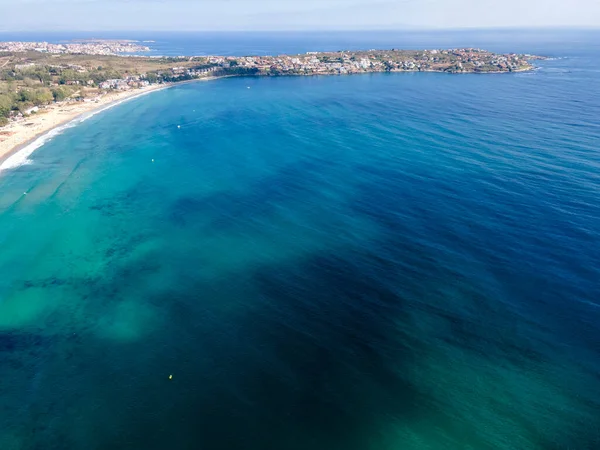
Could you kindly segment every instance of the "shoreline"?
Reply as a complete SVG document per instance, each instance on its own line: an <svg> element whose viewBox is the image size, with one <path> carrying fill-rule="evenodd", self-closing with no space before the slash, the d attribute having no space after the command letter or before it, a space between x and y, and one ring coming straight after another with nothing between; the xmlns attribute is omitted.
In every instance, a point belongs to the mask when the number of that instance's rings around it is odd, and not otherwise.
<svg viewBox="0 0 600 450"><path fill-rule="evenodd" d="M157 84L146 87L120 92L108 93L97 102L60 104L54 104L42 113L31 116L17 123L12 123L0 129L0 173L5 170L26 164L28 158L34 151L43 146L46 142L66 129L90 118L99 113L126 102L148 94L190 82L211 81L223 77L210 77L178 83Z"/></svg>
<svg viewBox="0 0 600 450"><path fill-rule="evenodd" d="M130 100L158 91L185 84L241 76L239 75L222 75L183 81L151 85L146 87L124 91L107 93L98 102L59 104L54 104L42 113L31 116L17 123L12 123L4 127L0 127L0 173L4 170L27 164L28 158L32 153L65 129L76 125L76 121L82 122L99 113ZM424 70L416 71L394 70L387 73L449 73L435 70ZM338 74L318 73L312 74L281 74L275 76L329 76ZM492 71L488 72L460 72L455 74L492 74L511 73L500 71ZM535 69L535 66L513 71L513 73L527 72ZM368 73L386 73L384 72L364 72ZM265 75L249 75L261 77Z"/></svg>

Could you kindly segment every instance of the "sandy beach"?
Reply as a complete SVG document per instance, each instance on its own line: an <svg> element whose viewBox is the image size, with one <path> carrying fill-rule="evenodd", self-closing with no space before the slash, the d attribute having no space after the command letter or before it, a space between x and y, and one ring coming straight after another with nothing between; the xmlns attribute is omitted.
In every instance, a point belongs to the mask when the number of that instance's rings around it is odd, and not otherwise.
<svg viewBox="0 0 600 450"><path fill-rule="evenodd" d="M217 76L197 79L175 83L157 84L146 87L124 91L115 91L107 93L94 101L86 102L64 102L49 105L37 112L17 122L12 122L5 126L0 128L0 171L10 157L40 137L45 135L54 129L66 124L79 117L100 110L105 109L115 104L156 91L184 84L202 81L210 81L230 76Z"/></svg>
<svg viewBox="0 0 600 450"><path fill-rule="evenodd" d="M169 87L169 85L153 85L148 87L118 92L110 92L98 99L90 102L64 102L50 105L39 111L17 122L13 122L0 128L0 162L18 150L38 137L80 116L106 107L113 103L136 97L147 93Z"/></svg>

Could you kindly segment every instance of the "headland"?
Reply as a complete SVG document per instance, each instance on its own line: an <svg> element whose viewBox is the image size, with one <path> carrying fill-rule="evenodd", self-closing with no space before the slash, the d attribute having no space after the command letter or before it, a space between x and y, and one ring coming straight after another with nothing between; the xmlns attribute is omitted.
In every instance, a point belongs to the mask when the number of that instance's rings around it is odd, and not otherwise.
<svg viewBox="0 0 600 450"><path fill-rule="evenodd" d="M89 41L69 44L57 44L20 42L0 43L0 161L44 134L81 116L137 96L186 81L213 79L228 76L289 76L334 75L392 72L431 72L461 74L470 73L506 73L528 71L534 68L530 61L541 57L523 54L499 54L475 48L439 50L386 50L315 52L297 55L259 56L192 56L172 57L116 56L128 50L147 50L144 46L127 41Z"/></svg>

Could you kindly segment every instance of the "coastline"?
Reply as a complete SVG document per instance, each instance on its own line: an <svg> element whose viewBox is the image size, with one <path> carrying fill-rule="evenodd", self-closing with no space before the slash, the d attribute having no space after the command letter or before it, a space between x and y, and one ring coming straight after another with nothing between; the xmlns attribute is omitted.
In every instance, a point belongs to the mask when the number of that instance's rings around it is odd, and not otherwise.
<svg viewBox="0 0 600 450"><path fill-rule="evenodd" d="M17 123L12 123L0 129L0 167L0 171L19 164L8 164L10 159L29 146L35 147L26 157L36 149L42 146L45 141L44 137L50 135L54 130L66 128L71 123L87 115L91 116L99 112L140 96L168 87L161 85L126 91L107 94L96 102L82 103L54 104L42 113L31 116Z"/></svg>
<svg viewBox="0 0 600 450"><path fill-rule="evenodd" d="M17 123L12 123L0 129L0 172L27 163L27 158L36 150L42 146L50 139L59 134L65 129L75 125L99 113L130 100L158 91L170 88L186 82L151 85L147 87L118 92L112 92L105 95L96 102L84 103L80 102L64 104L54 104L42 113L31 116ZM190 81L190 82L215 80L222 77L209 77Z"/></svg>
<svg viewBox="0 0 600 450"><path fill-rule="evenodd" d="M42 112L29 117L17 123L12 123L4 127L0 127L0 173L4 170L27 164L29 156L36 150L45 144L50 139L59 134L65 129L75 125L101 112L125 102L153 92L189 83L214 80L245 75L218 75L202 78L198 78L190 80L151 85L143 88L108 93L95 102L79 102L52 104ZM407 71L403 70L393 70L388 73L449 73L436 70ZM316 73L312 74L279 74L274 76L328 76L334 74L324 73ZM472 73L477 74L500 74L509 72L497 71L488 72L460 72L456 74ZM532 71L535 67L530 67L516 70L512 73ZM377 71L364 73L385 73ZM264 75L249 75L253 76L266 76Z"/></svg>

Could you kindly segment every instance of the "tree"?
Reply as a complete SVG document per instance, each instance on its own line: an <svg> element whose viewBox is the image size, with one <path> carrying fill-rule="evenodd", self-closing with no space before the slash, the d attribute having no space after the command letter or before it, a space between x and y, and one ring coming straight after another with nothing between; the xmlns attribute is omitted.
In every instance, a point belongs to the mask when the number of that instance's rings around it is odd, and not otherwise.
<svg viewBox="0 0 600 450"><path fill-rule="evenodd" d="M235 68L223 69L222 73L226 74L227 75L233 75L248 76L255 75L260 71L256 68L234 67ZM275 69L271 68L271 71L276 70L278 69Z"/></svg>
<svg viewBox="0 0 600 450"><path fill-rule="evenodd" d="M36 91L34 102L36 105L40 105L50 103L54 100L53 96L50 90L48 89L40 89Z"/></svg>
<svg viewBox="0 0 600 450"><path fill-rule="evenodd" d="M14 104L14 100L11 95L7 94L0 94L0 117L8 117L12 109Z"/></svg>
<svg viewBox="0 0 600 450"><path fill-rule="evenodd" d="M146 74L146 79L149 83L153 84L157 82L158 81L158 77L156 73L150 72Z"/></svg>
<svg viewBox="0 0 600 450"><path fill-rule="evenodd" d="M23 76L28 78L37 80L43 84L52 80L52 78L48 70L48 68L44 67L37 67L23 72Z"/></svg>
<svg viewBox="0 0 600 450"><path fill-rule="evenodd" d="M28 101L23 101L25 102L20 102L16 103L16 108L22 113L24 113L29 109L34 106L32 102Z"/></svg>
<svg viewBox="0 0 600 450"><path fill-rule="evenodd" d="M64 100L69 95L65 88L60 87L52 90L52 95L55 102L59 102Z"/></svg>
<svg viewBox="0 0 600 450"><path fill-rule="evenodd" d="M25 89L18 93L19 96L17 100L25 104L41 105L52 102L54 99L52 92L47 89L43 89L31 90Z"/></svg>

